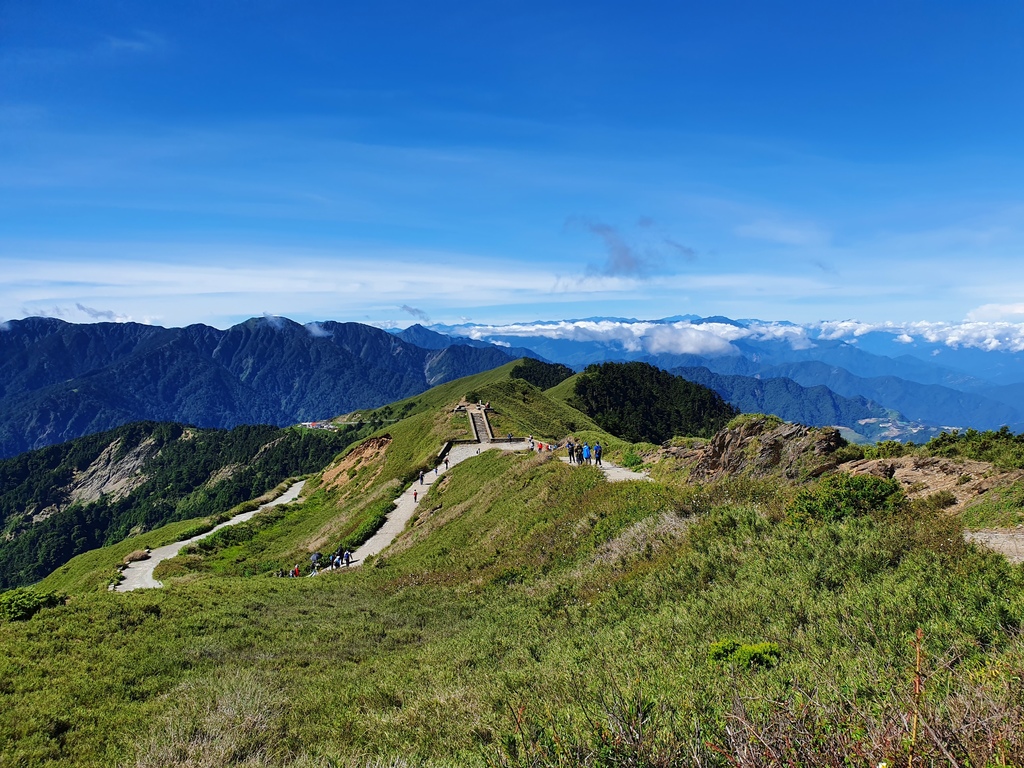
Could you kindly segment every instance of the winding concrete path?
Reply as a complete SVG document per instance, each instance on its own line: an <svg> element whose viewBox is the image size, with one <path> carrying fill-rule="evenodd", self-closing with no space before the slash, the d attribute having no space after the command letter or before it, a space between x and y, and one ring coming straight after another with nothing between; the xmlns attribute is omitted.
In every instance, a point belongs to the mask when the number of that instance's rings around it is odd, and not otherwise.
<svg viewBox="0 0 1024 768"><path fill-rule="evenodd" d="M258 509L237 515L229 520L218 525L206 533L184 540L153 549L148 559L130 563L123 573L125 579L114 587L112 591L125 592L139 589L163 587L152 575L158 563L175 556L185 547L206 538L222 528L244 522L251 519L260 512L266 509L293 501L298 498L305 484L303 480L293 484L279 497L262 505Z"/></svg>
<svg viewBox="0 0 1024 768"><path fill-rule="evenodd" d="M382 551L403 531L415 512L420 500L429 489L446 471L443 463L437 470L426 473L422 484L415 482L395 500L396 508L389 514L385 523L374 536L353 552L351 566L360 566L365 559ZM486 443L457 445L452 447L447 457L449 468L479 454L483 450L497 449L505 451L528 451L532 449L528 440L509 442L495 441ZM631 480L651 480L645 475L604 461L600 468L609 482L619 482ZM568 458L563 456L561 460L568 463Z"/></svg>

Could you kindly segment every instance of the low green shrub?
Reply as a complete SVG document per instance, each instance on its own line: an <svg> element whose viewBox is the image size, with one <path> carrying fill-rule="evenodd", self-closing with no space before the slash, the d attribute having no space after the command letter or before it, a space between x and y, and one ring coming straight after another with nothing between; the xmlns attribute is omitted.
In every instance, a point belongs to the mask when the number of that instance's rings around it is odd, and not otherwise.
<svg viewBox="0 0 1024 768"><path fill-rule="evenodd" d="M913 501L913 507L916 512L923 512L927 511L934 512L949 508L957 503L957 496L951 491L944 489L931 494L923 498Z"/></svg>
<svg viewBox="0 0 1024 768"><path fill-rule="evenodd" d="M637 469L644 463L642 458L637 453L631 449L628 449L624 454L622 460L623 466L630 469Z"/></svg>
<svg viewBox="0 0 1024 768"><path fill-rule="evenodd" d="M715 664L728 661L739 649L742 644L735 640L731 639L723 639L712 643L709 647L708 656L709 662Z"/></svg>
<svg viewBox="0 0 1024 768"><path fill-rule="evenodd" d="M394 502L389 499L383 499L368 510L368 515L355 531L346 537L339 548L355 549L370 539L385 523L388 515L394 508Z"/></svg>
<svg viewBox="0 0 1024 768"><path fill-rule="evenodd" d="M725 639L714 642L709 646L708 657L710 664L732 664L745 669L774 667L781 658L781 651L777 643L767 642L744 644L732 639Z"/></svg>
<svg viewBox="0 0 1024 768"><path fill-rule="evenodd" d="M808 488L801 489L787 510L788 517L795 522L837 522L850 517L861 516L871 512L883 512L891 514L904 508L906 504L906 498L898 482L892 479L865 475L851 475L844 472L824 476L818 483Z"/></svg>
<svg viewBox="0 0 1024 768"><path fill-rule="evenodd" d="M839 464L847 462L860 460L865 458L865 449L863 446L851 443L849 443L833 451L832 458Z"/></svg>
<svg viewBox="0 0 1024 768"><path fill-rule="evenodd" d="M780 417L770 414L746 413L741 413L732 418L725 426L726 429L738 429L747 424L758 422L764 422L765 428L769 430L782 425L784 422Z"/></svg>
<svg viewBox="0 0 1024 768"><path fill-rule="evenodd" d="M66 599L65 595L49 592L43 593L27 588L17 588L0 594L0 620L7 621L17 621L29 619L39 611L43 609L63 604Z"/></svg>
<svg viewBox="0 0 1024 768"><path fill-rule="evenodd" d="M897 441L881 441L872 446L866 446L864 452L865 458L874 459L898 458L913 452L917 446L911 443L904 443Z"/></svg>
<svg viewBox="0 0 1024 768"><path fill-rule="evenodd" d="M177 541L185 541L194 537L202 535L212 530L216 524L213 520L204 520L204 521L181 532L178 537Z"/></svg>

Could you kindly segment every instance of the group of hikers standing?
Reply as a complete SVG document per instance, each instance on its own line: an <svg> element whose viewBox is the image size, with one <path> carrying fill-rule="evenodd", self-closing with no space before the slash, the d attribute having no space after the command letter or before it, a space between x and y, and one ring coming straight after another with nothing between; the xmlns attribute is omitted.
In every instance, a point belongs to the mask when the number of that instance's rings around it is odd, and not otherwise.
<svg viewBox="0 0 1024 768"><path fill-rule="evenodd" d="M577 443L570 437L566 444L570 464L587 465L594 464L598 466L602 466L602 457L603 449L599 442L596 442L592 448L587 442Z"/></svg>
<svg viewBox="0 0 1024 768"><path fill-rule="evenodd" d="M352 552L346 548L339 550L326 558L326 564L324 564L325 557L319 552L314 552L310 557L311 564L308 575L312 576L316 575L322 570L337 570L343 567L349 567L352 561ZM295 578L302 575L300 565L296 564L293 568L278 572L277 576Z"/></svg>

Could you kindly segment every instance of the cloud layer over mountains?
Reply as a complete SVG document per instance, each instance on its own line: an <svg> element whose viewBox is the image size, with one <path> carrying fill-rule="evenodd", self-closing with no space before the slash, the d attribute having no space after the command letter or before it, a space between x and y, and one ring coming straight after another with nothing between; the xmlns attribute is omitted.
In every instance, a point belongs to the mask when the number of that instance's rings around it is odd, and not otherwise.
<svg viewBox="0 0 1024 768"><path fill-rule="evenodd" d="M955 348L973 348L985 351L1024 352L1024 323L971 321L956 323L922 321L909 323L867 323L854 320L830 321L801 325L785 322L750 320L735 322L699 321L695 318L671 321L646 321L615 319L592 319L489 325L466 325L449 328L451 332L481 340L497 337L539 337L556 340L616 343L628 352L716 355L734 354L736 350L732 343L739 340L787 342L794 350L812 347L816 340L843 340L855 343L863 336L873 333L887 334L901 344L921 343Z"/></svg>

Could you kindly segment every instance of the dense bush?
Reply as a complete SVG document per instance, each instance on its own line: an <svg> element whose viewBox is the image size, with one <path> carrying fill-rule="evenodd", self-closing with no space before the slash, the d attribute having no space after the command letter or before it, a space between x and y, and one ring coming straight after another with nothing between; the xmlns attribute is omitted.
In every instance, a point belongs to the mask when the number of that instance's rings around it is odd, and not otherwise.
<svg viewBox="0 0 1024 768"><path fill-rule="evenodd" d="M896 480L866 475L852 475L844 473L835 473L824 477L813 486L801 489L787 511L789 518L796 521L835 522L876 511L892 513L902 509L906 503L906 498Z"/></svg>
<svg viewBox="0 0 1024 768"><path fill-rule="evenodd" d="M748 644L731 639L713 642L709 648L708 657L709 661L714 664L733 664L741 668L767 668L774 667L781 658L782 654L778 644L770 642L764 642Z"/></svg>
<svg viewBox="0 0 1024 768"><path fill-rule="evenodd" d="M30 618L41 609L55 606L64 603L67 597L53 593L40 593L27 588L19 588L0 593L0 621L18 621Z"/></svg>
<svg viewBox="0 0 1024 768"><path fill-rule="evenodd" d="M959 457L990 462L1004 469L1024 469L1024 434L1014 434L1005 426L997 431L978 431L970 428L964 431L944 432L933 438L924 446L924 452L929 455L954 458Z"/></svg>

